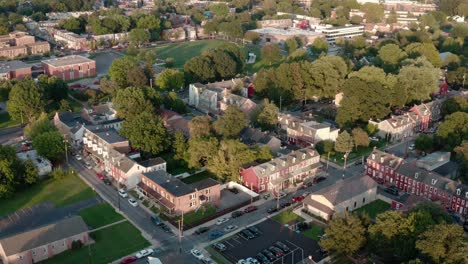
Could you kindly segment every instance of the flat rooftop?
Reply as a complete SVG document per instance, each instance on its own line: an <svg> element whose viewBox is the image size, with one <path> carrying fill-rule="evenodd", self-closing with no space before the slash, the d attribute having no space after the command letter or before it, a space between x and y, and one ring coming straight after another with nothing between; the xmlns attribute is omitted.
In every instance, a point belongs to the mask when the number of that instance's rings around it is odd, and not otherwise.
<svg viewBox="0 0 468 264"><path fill-rule="evenodd" d="M21 61L17 60L12 60L14 61L4 61L0 62L0 73L6 73L13 70L28 68L31 68L31 66Z"/></svg>
<svg viewBox="0 0 468 264"><path fill-rule="evenodd" d="M71 56L66 56L58 58L51 59L42 61L44 63L51 65L55 67L58 67L70 65L85 63L94 62L94 61L85 57L78 55L69 55Z"/></svg>
<svg viewBox="0 0 468 264"><path fill-rule="evenodd" d="M256 32L260 34L282 35L291 36L301 35L314 36L318 36L323 34L321 33L308 30L304 30L296 28L280 29L266 27L268 28L263 28L251 30L251 31Z"/></svg>

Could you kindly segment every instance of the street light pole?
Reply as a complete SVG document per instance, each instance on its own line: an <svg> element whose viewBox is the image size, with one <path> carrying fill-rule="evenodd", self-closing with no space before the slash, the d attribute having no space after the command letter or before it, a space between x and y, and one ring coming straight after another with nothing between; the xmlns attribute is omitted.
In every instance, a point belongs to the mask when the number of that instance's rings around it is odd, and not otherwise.
<svg viewBox="0 0 468 264"><path fill-rule="evenodd" d="M345 176L345 172L347 163L348 152L346 152L344 156L344 161L343 172L342 177L344 180Z"/></svg>

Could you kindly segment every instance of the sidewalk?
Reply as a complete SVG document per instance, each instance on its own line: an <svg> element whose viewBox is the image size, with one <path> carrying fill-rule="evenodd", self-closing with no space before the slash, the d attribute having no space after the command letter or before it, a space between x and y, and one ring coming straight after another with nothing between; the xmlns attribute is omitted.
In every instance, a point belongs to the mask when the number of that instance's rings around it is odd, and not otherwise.
<svg viewBox="0 0 468 264"><path fill-rule="evenodd" d="M127 219L123 219L118 221L117 221L113 223L103 226L100 227L92 230L87 231L89 232L93 232L103 229L107 228L111 226L119 224L127 221Z"/></svg>

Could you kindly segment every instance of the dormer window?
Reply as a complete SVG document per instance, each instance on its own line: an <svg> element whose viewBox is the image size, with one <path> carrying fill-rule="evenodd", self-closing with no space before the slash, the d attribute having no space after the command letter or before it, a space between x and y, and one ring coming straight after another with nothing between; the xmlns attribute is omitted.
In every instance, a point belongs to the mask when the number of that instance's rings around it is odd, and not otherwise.
<svg viewBox="0 0 468 264"><path fill-rule="evenodd" d="M459 195L461 194L461 190L459 187L456 191L456 194Z"/></svg>
<svg viewBox="0 0 468 264"><path fill-rule="evenodd" d="M265 174L265 169L262 169L261 173L264 174Z"/></svg>
<svg viewBox="0 0 468 264"><path fill-rule="evenodd" d="M275 170L275 166L273 166L269 169L273 172Z"/></svg>
<svg viewBox="0 0 468 264"><path fill-rule="evenodd" d="M438 180L436 179L432 179L431 183L433 184L431 185L435 185L436 184Z"/></svg>
<svg viewBox="0 0 468 264"><path fill-rule="evenodd" d="M296 162L296 158L294 157L292 160L293 164L294 163Z"/></svg>
<svg viewBox="0 0 468 264"><path fill-rule="evenodd" d="M468 200L468 192L465 193L465 198L467 198Z"/></svg>
<svg viewBox="0 0 468 264"><path fill-rule="evenodd" d="M372 159L375 160L375 154L372 154Z"/></svg>
<svg viewBox="0 0 468 264"><path fill-rule="evenodd" d="M302 154L302 159L304 160L306 158L306 154Z"/></svg>
<svg viewBox="0 0 468 264"><path fill-rule="evenodd" d="M284 160L282 163L282 166L286 166L286 162Z"/></svg>
<svg viewBox="0 0 468 264"><path fill-rule="evenodd" d="M415 179L417 179L419 175L419 173L417 171L415 174Z"/></svg>
<svg viewBox="0 0 468 264"><path fill-rule="evenodd" d="M380 160L381 163L384 163L384 157L381 157Z"/></svg>

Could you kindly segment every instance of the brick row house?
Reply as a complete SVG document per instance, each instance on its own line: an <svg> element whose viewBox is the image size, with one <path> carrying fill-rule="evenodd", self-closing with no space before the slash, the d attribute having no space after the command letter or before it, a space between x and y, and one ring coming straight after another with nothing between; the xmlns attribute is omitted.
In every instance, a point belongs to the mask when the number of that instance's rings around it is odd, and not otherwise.
<svg viewBox="0 0 468 264"><path fill-rule="evenodd" d="M315 177L320 167L320 155L315 149L311 147L300 149L261 164L256 163L247 165L243 168L240 169L240 179L242 184L256 192L260 193L270 191L277 191L286 189L293 186L297 183L306 180L306 179Z"/></svg>
<svg viewBox="0 0 468 264"><path fill-rule="evenodd" d="M128 140L120 136L114 128L104 128L100 126L85 127L83 135L84 150L87 155L91 155L96 162L99 168L106 173L121 186L125 186L129 189L134 188L141 180L140 175L144 172L161 170L166 171L166 162L161 158L156 158L144 161L140 161L140 156L138 152L133 152Z"/></svg>
<svg viewBox="0 0 468 264"><path fill-rule="evenodd" d="M55 76L62 79L66 81L78 79L83 78L93 77L97 74L95 61L82 56L76 55L71 55L69 56L61 57L42 61L42 65L44 70L44 73L49 76Z"/></svg>
<svg viewBox="0 0 468 264"><path fill-rule="evenodd" d="M31 70L31 66L21 61L17 60L12 60L14 61L6 61L0 62L0 80L4 80L23 79L27 77L31 77L32 72Z"/></svg>
<svg viewBox="0 0 468 264"><path fill-rule="evenodd" d="M63 44L66 48L76 50L84 50L88 49L88 42L87 38L65 30L57 30L53 29L52 34L55 40L56 41Z"/></svg>
<svg viewBox="0 0 468 264"><path fill-rule="evenodd" d="M0 57L10 58L14 58L19 56L23 56L41 54L45 53L50 51L50 46L48 42L35 42L35 37L29 35L25 32L15 31L5 35L0 36Z"/></svg>
<svg viewBox="0 0 468 264"><path fill-rule="evenodd" d="M378 182L390 186L395 186L400 190L413 195L422 196L443 206L447 211L455 213L463 217L468 216L468 186L459 183L450 179L444 177L434 172L428 171L418 167L414 164L404 162L403 160L392 155L378 150L374 150L367 160L366 169L366 174L371 177L375 178Z"/></svg>
<svg viewBox="0 0 468 264"><path fill-rule="evenodd" d="M137 190L144 195L160 205L160 207L168 213L174 215L178 215L192 211L205 204L212 204L216 206L220 206L220 197L221 187L220 183L210 178L191 184L187 184L163 170L160 170L141 174L141 181L138 185Z"/></svg>

